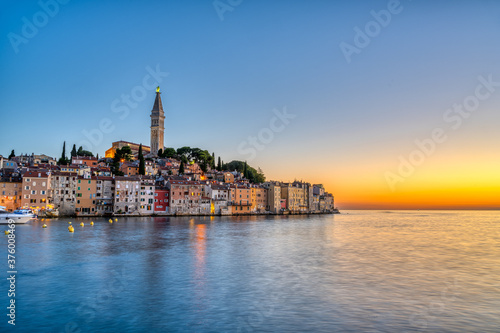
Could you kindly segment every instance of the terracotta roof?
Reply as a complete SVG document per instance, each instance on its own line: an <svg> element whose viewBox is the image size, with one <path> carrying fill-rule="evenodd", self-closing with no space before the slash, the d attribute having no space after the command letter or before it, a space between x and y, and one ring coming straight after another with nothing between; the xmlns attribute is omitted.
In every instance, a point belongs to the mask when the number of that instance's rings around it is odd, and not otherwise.
<svg viewBox="0 0 500 333"><path fill-rule="evenodd" d="M46 171L44 170L34 170L32 171L27 171L24 175L23 173L23 178L29 177L38 178L48 178L48 175Z"/></svg>

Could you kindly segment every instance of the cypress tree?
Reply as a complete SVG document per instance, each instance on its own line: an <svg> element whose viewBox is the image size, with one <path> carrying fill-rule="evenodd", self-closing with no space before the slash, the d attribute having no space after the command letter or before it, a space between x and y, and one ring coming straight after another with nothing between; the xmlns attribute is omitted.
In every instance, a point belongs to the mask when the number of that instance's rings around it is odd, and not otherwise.
<svg viewBox="0 0 500 333"><path fill-rule="evenodd" d="M67 163L66 153L65 148L65 142L64 140L62 153L61 157L58 162L59 165L66 165Z"/></svg>
<svg viewBox="0 0 500 333"><path fill-rule="evenodd" d="M77 156L77 154L76 145L74 144L72 149L71 152L71 157Z"/></svg>
<svg viewBox="0 0 500 333"><path fill-rule="evenodd" d="M140 144L139 149L138 155L139 161L139 174L141 175L145 175L145 162L144 157L142 151L142 144Z"/></svg>
<svg viewBox="0 0 500 333"><path fill-rule="evenodd" d="M184 162L182 159L181 162L179 169L179 174L184 174Z"/></svg>
<svg viewBox="0 0 500 333"><path fill-rule="evenodd" d="M9 156L8 157L9 160L13 158L14 156L15 158L15 153L13 148Z"/></svg>
<svg viewBox="0 0 500 333"><path fill-rule="evenodd" d="M217 169L218 171L222 171L222 167L220 155L218 158Z"/></svg>

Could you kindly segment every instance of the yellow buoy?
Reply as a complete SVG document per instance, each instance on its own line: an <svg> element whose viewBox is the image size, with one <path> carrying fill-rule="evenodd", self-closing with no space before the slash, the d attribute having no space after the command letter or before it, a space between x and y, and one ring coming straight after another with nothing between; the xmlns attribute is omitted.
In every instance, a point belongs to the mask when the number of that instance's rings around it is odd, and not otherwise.
<svg viewBox="0 0 500 333"><path fill-rule="evenodd" d="M115 222L119 221L117 220L119 219L115 218Z"/></svg>
<svg viewBox="0 0 500 333"><path fill-rule="evenodd" d="M67 223L71 225L73 223L70 221Z"/></svg>
<svg viewBox="0 0 500 333"><path fill-rule="evenodd" d="M91 220L90 225L93 226L94 224L93 220L92 222Z"/></svg>
<svg viewBox="0 0 500 333"><path fill-rule="evenodd" d="M111 219L109 219L109 223L113 223L113 220Z"/></svg>
<svg viewBox="0 0 500 333"><path fill-rule="evenodd" d="M80 226L84 226L84 223L82 222L81 221Z"/></svg>
<svg viewBox="0 0 500 333"><path fill-rule="evenodd" d="M6 230L5 233L5 235L9 235L10 233L10 231Z"/></svg>
<svg viewBox="0 0 500 333"><path fill-rule="evenodd" d="M47 225L45 224L42 225L43 228L47 228Z"/></svg>
<svg viewBox="0 0 500 333"><path fill-rule="evenodd" d="M74 232L74 227L73 226L69 226L68 229L69 232Z"/></svg>

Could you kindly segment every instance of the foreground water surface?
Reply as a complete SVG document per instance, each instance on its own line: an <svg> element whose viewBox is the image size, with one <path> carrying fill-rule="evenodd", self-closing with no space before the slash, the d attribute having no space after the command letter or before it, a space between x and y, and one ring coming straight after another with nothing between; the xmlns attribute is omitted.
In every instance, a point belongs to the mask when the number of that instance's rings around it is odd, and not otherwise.
<svg viewBox="0 0 500 333"><path fill-rule="evenodd" d="M62 219L34 222L16 227L16 331L21 332L378 332L500 332L500 220L498 212L464 211L348 211L340 215L302 216L121 218L111 225L106 218L93 219L95 226L89 226L90 219ZM0 331L13 330L7 322L7 237L2 234L7 226L1 225L2 280L0 292L2 303ZM68 232L68 220L76 227L74 234Z"/></svg>

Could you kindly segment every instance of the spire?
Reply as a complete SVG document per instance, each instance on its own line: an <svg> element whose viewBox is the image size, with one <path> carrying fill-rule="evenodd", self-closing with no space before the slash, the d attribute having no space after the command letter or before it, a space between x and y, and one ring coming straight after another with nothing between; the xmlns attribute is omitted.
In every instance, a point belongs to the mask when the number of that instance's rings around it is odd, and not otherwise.
<svg viewBox="0 0 500 333"><path fill-rule="evenodd" d="M163 108L160 94L161 94L159 85L156 90L156 97L154 102L154 106L153 107L152 112L158 112L163 113Z"/></svg>

